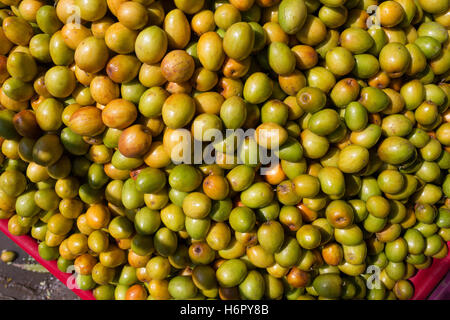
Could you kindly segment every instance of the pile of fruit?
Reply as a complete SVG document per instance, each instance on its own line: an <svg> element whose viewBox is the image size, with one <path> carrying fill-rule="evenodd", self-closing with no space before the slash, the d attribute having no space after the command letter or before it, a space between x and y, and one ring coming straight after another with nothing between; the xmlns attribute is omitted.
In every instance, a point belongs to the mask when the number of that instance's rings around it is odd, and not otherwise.
<svg viewBox="0 0 450 320"><path fill-rule="evenodd" d="M408 279L437 259L447 257L450 234L450 109L449 0L83 0L0 0L0 219L9 219L9 231L15 235L29 234L39 242L39 254L46 260L57 260L60 271L76 273L76 285L83 290L92 290L96 299L411 299L414 289ZM238 131L252 133L239 140Z"/></svg>

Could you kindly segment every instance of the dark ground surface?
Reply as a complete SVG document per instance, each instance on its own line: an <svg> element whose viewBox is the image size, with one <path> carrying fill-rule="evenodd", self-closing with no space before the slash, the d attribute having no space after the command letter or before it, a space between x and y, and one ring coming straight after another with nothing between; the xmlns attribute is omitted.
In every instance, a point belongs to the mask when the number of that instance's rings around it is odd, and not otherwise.
<svg viewBox="0 0 450 320"><path fill-rule="evenodd" d="M15 252L19 255L14 262L7 264L0 261L0 300L69 300L80 299L57 279L54 277L18 246L0 231L0 252L4 249L10 250ZM450 271L446 276L432 293L429 298L443 300L450 300Z"/></svg>
<svg viewBox="0 0 450 320"><path fill-rule="evenodd" d="M41 266L32 258L18 246L0 231L0 252L4 249L15 251L18 255L15 261L9 264L4 263L0 260L0 300L67 300L80 299L56 278L51 275L46 269Z"/></svg>

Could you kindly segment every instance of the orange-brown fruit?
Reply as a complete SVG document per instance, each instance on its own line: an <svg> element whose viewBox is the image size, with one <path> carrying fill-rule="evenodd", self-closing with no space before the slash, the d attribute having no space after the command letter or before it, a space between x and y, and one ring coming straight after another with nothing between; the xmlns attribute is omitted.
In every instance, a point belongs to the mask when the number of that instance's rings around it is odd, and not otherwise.
<svg viewBox="0 0 450 320"><path fill-rule="evenodd" d="M42 135L42 131L37 123L35 113L28 109L21 111L13 116L13 123L16 130L19 134L25 137L30 138L37 138Z"/></svg>
<svg viewBox="0 0 450 320"><path fill-rule="evenodd" d="M303 288L309 285L310 284L311 276L308 272L303 271L296 267L292 267L288 274L286 275L286 279L289 284L293 287L298 288Z"/></svg>
<svg viewBox="0 0 450 320"><path fill-rule="evenodd" d="M103 123L107 126L111 128L120 129L125 129L135 121L137 117L137 109L133 103L123 99L114 99L108 103L105 107L102 112L102 117Z"/></svg>
<svg viewBox="0 0 450 320"><path fill-rule="evenodd" d="M143 286L139 284L136 284L128 288L127 292L126 290L125 300L146 300L148 296L148 294L146 290Z"/></svg>
<svg viewBox="0 0 450 320"><path fill-rule="evenodd" d="M286 180L286 176L279 162L271 167L266 171L265 170L264 180L273 185L277 185L283 181Z"/></svg>
<svg viewBox="0 0 450 320"><path fill-rule="evenodd" d="M330 243L325 245L322 249L322 256L325 262L329 265L335 266L339 265L342 260L343 256L343 252L342 248L339 244L335 243Z"/></svg>
<svg viewBox="0 0 450 320"><path fill-rule="evenodd" d="M80 135L85 136L94 136L98 135L104 131L105 126L102 120L102 111L95 107L91 106L82 107L75 111L70 118L69 122L69 126L72 131Z"/></svg>
<svg viewBox="0 0 450 320"><path fill-rule="evenodd" d="M85 253L77 257L74 262L74 267L77 274L86 275L92 274L91 273L93 268L97 263L97 259L89 253Z"/></svg>
<svg viewBox="0 0 450 320"><path fill-rule="evenodd" d="M182 83L188 81L192 76L194 72L195 68L195 64L193 59L186 51L182 50L175 50L170 52L165 56L161 62L161 71L164 77L170 82Z"/></svg>
<svg viewBox="0 0 450 320"><path fill-rule="evenodd" d="M152 141L152 137L147 128L142 125L138 124L129 127L122 132L119 139L118 146L120 153L129 158L138 158L143 156L149 151Z"/></svg>
<svg viewBox="0 0 450 320"><path fill-rule="evenodd" d="M203 184L203 190L206 195L210 198L214 200L222 200L224 199L228 196L229 192L229 185L227 180L225 177L217 175L209 175L204 179Z"/></svg>
<svg viewBox="0 0 450 320"><path fill-rule="evenodd" d="M93 229L98 229L96 230L103 228L107 226L110 220L110 216L111 216L109 209L104 205L100 204L95 204L90 207L89 208L86 213L86 222L89 227Z"/></svg>

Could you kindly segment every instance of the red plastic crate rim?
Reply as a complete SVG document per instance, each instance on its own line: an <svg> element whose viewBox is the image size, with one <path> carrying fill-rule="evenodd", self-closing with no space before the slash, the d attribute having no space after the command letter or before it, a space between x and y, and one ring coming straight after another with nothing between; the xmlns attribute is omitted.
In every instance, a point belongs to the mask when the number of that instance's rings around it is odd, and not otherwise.
<svg viewBox="0 0 450 320"><path fill-rule="evenodd" d="M0 220L0 230L31 256L57 278L66 286L70 283L74 283L73 278L73 274L69 273L64 273L58 269L56 260L50 261L45 260L41 258L38 252L38 245L37 241L33 238L27 235L19 236L15 236L10 233L8 229L8 219ZM74 293L84 300L95 300L92 291L86 291L79 289L75 288L71 285L72 286L68 286Z"/></svg>
<svg viewBox="0 0 450 320"><path fill-rule="evenodd" d="M450 269L450 253L445 259L435 259L429 268L419 271L414 277L410 279L413 282L415 289L413 300L423 300L427 298L432 291L444 277ZM56 261L48 261L41 258L38 252L38 245L37 241L28 235L20 236L13 236L8 230L8 220L6 219L0 221L0 230L31 256L64 284L73 283L72 279L73 275L70 273L64 273L58 269ZM93 300L95 299L91 291L85 291L69 286L69 288L83 300ZM450 242L447 242L447 246L450 246Z"/></svg>

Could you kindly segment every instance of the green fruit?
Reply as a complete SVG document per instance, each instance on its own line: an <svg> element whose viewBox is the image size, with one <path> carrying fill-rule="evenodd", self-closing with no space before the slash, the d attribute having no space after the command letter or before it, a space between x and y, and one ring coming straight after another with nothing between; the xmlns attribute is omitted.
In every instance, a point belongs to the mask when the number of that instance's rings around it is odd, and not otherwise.
<svg viewBox="0 0 450 320"><path fill-rule="evenodd" d="M386 243L385 249L386 257L387 257L389 261L395 262L399 262L403 261L406 257L408 253L408 245L404 238L397 238L396 240Z"/></svg>
<svg viewBox="0 0 450 320"><path fill-rule="evenodd" d="M111 164L116 168L120 170L129 170L134 169L142 165L144 161L140 158L129 158L121 154L119 150L116 150L113 155L111 160Z"/></svg>
<svg viewBox="0 0 450 320"><path fill-rule="evenodd" d="M265 103L261 109L261 123L268 122L274 122L282 126L286 125L289 115L289 111L288 106L284 103L278 100L273 99Z"/></svg>
<svg viewBox="0 0 450 320"><path fill-rule="evenodd" d="M298 162L302 160L303 156L303 149L301 145L298 141L293 138L289 137L286 142L282 145L280 146L279 150L275 150L275 155L279 157L281 160L285 160L291 162Z"/></svg>
<svg viewBox="0 0 450 320"><path fill-rule="evenodd" d="M257 182L252 185L241 193L241 200L243 204L251 208L262 208L268 205L272 200L274 196L274 192L269 184L264 182Z"/></svg>
<svg viewBox="0 0 450 320"><path fill-rule="evenodd" d="M408 229L403 236L406 242L407 242L408 252L415 255L422 253L425 250L426 246L425 240L420 232L414 229Z"/></svg>
<svg viewBox="0 0 450 320"><path fill-rule="evenodd" d="M443 2L434 0L428 1L423 0L419 0L418 3L424 11L425 11L431 14L438 14L444 12L448 9L449 5L448 2Z"/></svg>
<svg viewBox="0 0 450 320"><path fill-rule="evenodd" d="M63 148L61 144L60 140L58 136L54 134L48 134L39 138L36 142L33 147L33 161L40 165L44 166L48 166L53 164L57 162L60 158L63 152Z"/></svg>
<svg viewBox="0 0 450 320"><path fill-rule="evenodd" d="M231 25L227 30L224 37L223 42L223 48L228 57L236 60L241 61L247 58L251 54L254 45L255 37L253 30L249 24L245 22L238 22Z"/></svg>
<svg viewBox="0 0 450 320"><path fill-rule="evenodd" d="M438 211L438 215L436 219L436 225L441 228L449 228L450 226L450 210L449 210L445 208L440 208Z"/></svg>
<svg viewBox="0 0 450 320"><path fill-rule="evenodd" d="M11 99L16 101L23 102L29 100L34 94L34 90L32 85L17 78L11 77L4 81L2 86L2 90L5 95Z"/></svg>
<svg viewBox="0 0 450 320"><path fill-rule="evenodd" d="M344 258L346 262L355 265L363 264L365 261L367 254L367 247L365 241L360 244L355 246L347 246L345 245L343 246Z"/></svg>
<svg viewBox="0 0 450 320"><path fill-rule="evenodd" d="M197 240L201 240L206 239L207 234L210 228L211 222L212 221L208 218L200 219L191 218L186 216L185 221L185 227L187 232L192 239Z"/></svg>
<svg viewBox="0 0 450 320"><path fill-rule="evenodd" d="M136 188L140 191L146 193L156 193L164 188L166 182L166 178L165 174L161 170L153 168L147 168L139 172L136 178Z"/></svg>
<svg viewBox="0 0 450 320"><path fill-rule="evenodd" d="M37 10L36 15L36 21L39 28L45 33L52 35L60 29L63 25L58 18L55 7L50 5L44 5Z"/></svg>
<svg viewBox="0 0 450 320"><path fill-rule="evenodd" d="M137 232L141 234L148 235L155 233L158 229L160 225L161 221L160 216L157 211L152 210L148 208L144 207L137 212L135 216L134 221L135 227Z"/></svg>
<svg viewBox="0 0 450 320"><path fill-rule="evenodd" d="M319 44L315 47L316 50L319 55L324 59L325 59L326 55L327 52L331 49L338 46L339 42L339 33L337 30L330 29L327 33L325 40L324 40Z"/></svg>
<svg viewBox="0 0 450 320"><path fill-rule="evenodd" d="M52 60L55 65L66 66L70 65L74 60L74 50L71 49L65 44L63 36L61 31L56 31L52 36L50 40L49 47L49 52Z"/></svg>
<svg viewBox="0 0 450 320"><path fill-rule="evenodd" d="M230 259L221 264L217 270L216 275L219 285L226 288L237 286L242 283L245 279L247 275L247 266L242 260L238 259Z"/></svg>
<svg viewBox="0 0 450 320"><path fill-rule="evenodd" d="M253 104L257 104L261 103L265 101L272 95L273 89L273 84L269 77L266 74L259 72L254 73L245 81L243 95L245 100Z"/></svg>
<svg viewBox="0 0 450 320"><path fill-rule="evenodd" d="M435 234L425 239L426 246L424 252L425 256L432 256L438 253L442 248L445 245L442 239L439 235Z"/></svg>
<svg viewBox="0 0 450 320"><path fill-rule="evenodd" d="M111 236L116 239L126 239L130 237L133 232L133 226L132 222L127 219L126 217L121 216L113 218L109 224L108 229L108 230Z"/></svg>
<svg viewBox="0 0 450 320"><path fill-rule="evenodd" d="M385 139L380 145L378 149L378 155L382 161L386 162L390 164L397 165L403 163L408 160L414 155L415 149L413 145L407 140L403 138L394 136Z"/></svg>
<svg viewBox="0 0 450 320"><path fill-rule="evenodd" d="M66 150L70 153L74 155L83 155L87 153L90 147L90 145L83 140L83 137L73 132L69 127L65 127L61 132L60 136L61 142Z"/></svg>
<svg viewBox="0 0 450 320"><path fill-rule="evenodd" d="M140 99L143 94L146 90L147 88L141 84L138 80L134 80L124 83L122 83L121 88L121 95L123 99L133 102L135 104L139 104Z"/></svg>
<svg viewBox="0 0 450 320"><path fill-rule="evenodd" d="M182 205L184 213L189 217L195 219L200 219L204 218L209 214L211 207L211 200L205 194L198 192L192 192L185 197Z"/></svg>
<svg viewBox="0 0 450 320"><path fill-rule="evenodd" d="M162 29L155 25L143 29L138 35L136 39L135 46L135 52L138 59L142 62L148 64L153 64L159 62L164 56L167 50L168 42L167 35Z"/></svg>
<svg viewBox="0 0 450 320"><path fill-rule="evenodd" d="M339 27L344 24L347 19L348 13L348 9L344 6L322 6L318 12L318 16L323 23L329 28L335 28Z"/></svg>
<svg viewBox="0 0 450 320"><path fill-rule="evenodd" d="M330 134L337 129L340 123L340 119L338 114L335 110L326 108L328 109L323 109L313 114L309 120L308 125L308 129L314 133L320 136L325 136Z"/></svg>
<svg viewBox="0 0 450 320"><path fill-rule="evenodd" d="M93 290L93 294L96 300L114 300L114 291L115 289L113 285L100 285Z"/></svg>
<svg viewBox="0 0 450 320"><path fill-rule="evenodd" d="M234 168L230 170L226 177L229 183L232 190L237 192L242 191L248 188L252 184L255 175L255 171L252 167L245 165L239 165Z"/></svg>
<svg viewBox="0 0 450 320"><path fill-rule="evenodd" d="M200 172L195 167L185 164L181 164L172 169L169 176L168 180L171 187L180 191L189 192L193 191L200 185L202 181L202 177Z"/></svg>
<svg viewBox="0 0 450 320"><path fill-rule="evenodd" d="M280 75L285 75L289 74L294 71L296 62L294 54L286 44L281 42L274 42L269 45L268 52L268 60L270 66L274 72Z"/></svg>
<svg viewBox="0 0 450 320"><path fill-rule="evenodd" d="M380 89L372 87L366 87L361 90L361 95L360 102L370 113L374 113L382 111L388 107L390 101L388 95Z"/></svg>
<svg viewBox="0 0 450 320"><path fill-rule="evenodd" d="M153 240L155 249L158 254L164 257L167 257L171 255L176 251L178 244L177 237L175 233L167 228L160 228L155 234Z"/></svg>
<svg viewBox="0 0 450 320"><path fill-rule="evenodd" d="M407 49L411 57L411 61L408 67L407 66L406 74L411 76L423 71L426 68L427 64L426 58L425 56L418 46L412 43L410 43L406 45L406 49Z"/></svg>
<svg viewBox="0 0 450 320"><path fill-rule="evenodd" d="M279 251L274 254L275 261L280 265L284 267L291 267L297 263L300 257L302 250L299 244L295 238L291 237L285 239L284 243L281 247Z"/></svg>
<svg viewBox="0 0 450 320"><path fill-rule="evenodd" d="M41 209L36 205L35 200L34 201L36 191L30 191L21 195L16 199L15 208L17 215L21 216L22 217L30 217L34 216L39 213Z"/></svg>
<svg viewBox="0 0 450 320"><path fill-rule="evenodd" d="M406 280L401 280L397 281L393 289L393 291L396 297L401 300L407 300L411 299L414 293L414 288L410 281Z"/></svg>
<svg viewBox="0 0 450 320"><path fill-rule="evenodd" d="M255 225L256 219L255 213L249 208L245 207L235 207L231 212L229 216L229 222L231 227L237 232L245 233L251 231Z"/></svg>
<svg viewBox="0 0 450 320"><path fill-rule="evenodd" d="M325 106L326 102L326 95L321 89L313 87L305 87L300 90L297 94L296 99L298 104L304 112L314 113L320 110Z"/></svg>
<svg viewBox="0 0 450 320"><path fill-rule="evenodd" d="M352 73L357 77L362 79L366 79L370 78L375 75L376 75L380 68L379 63L376 57L370 54L358 54L354 56L355 62L354 69L353 67Z"/></svg>
<svg viewBox="0 0 450 320"><path fill-rule="evenodd" d="M438 23L433 21L428 21L430 22L425 22L421 24L419 28L417 30L417 34L419 37L423 37L428 36L433 38L437 40L441 43L443 43L448 40L448 35L445 29L442 25Z"/></svg>
<svg viewBox="0 0 450 320"><path fill-rule="evenodd" d="M298 1L294 0L282 0L278 8L278 21L282 29L288 34L295 34L300 31L304 24L305 23L308 11L303 0Z"/></svg>
<svg viewBox="0 0 450 320"><path fill-rule="evenodd" d="M280 206L279 202L274 199L268 205L261 208L255 210L257 220L259 221L266 222L268 221L277 219L279 215L280 210Z"/></svg>
<svg viewBox="0 0 450 320"><path fill-rule="evenodd" d="M263 223L258 229L257 233L258 241L265 251L272 253L277 252L281 247L284 241L284 231L280 223L274 220Z"/></svg>
<svg viewBox="0 0 450 320"><path fill-rule="evenodd" d="M407 110L413 110L417 108L425 99L425 88L421 81L417 80L412 80L412 81L405 83L401 88L400 92L405 101L405 106Z"/></svg>
<svg viewBox="0 0 450 320"><path fill-rule="evenodd" d="M16 78L22 81L27 82L33 80L37 73L37 67L36 63L31 55L23 52L14 52L8 56L7 63L6 67L8 72L11 76Z"/></svg>
<svg viewBox="0 0 450 320"><path fill-rule="evenodd" d="M324 193L330 195L340 195L344 193L345 189L345 182L343 173L337 168L333 167L325 167L319 171L318 178L320 182L321 188Z"/></svg>
<svg viewBox="0 0 450 320"><path fill-rule="evenodd" d="M169 93L161 87L153 87L146 90L141 96L139 102L139 110L144 116L148 117L152 117L159 116L161 113L162 108L165 101L169 96Z"/></svg>
<svg viewBox="0 0 450 320"><path fill-rule="evenodd" d="M183 93L172 94L168 99L166 99L162 107L162 117L164 122L169 128L176 129L181 128L185 126L191 121L194 116L195 112L195 103L193 99L188 95Z"/></svg>
<svg viewBox="0 0 450 320"><path fill-rule="evenodd" d="M383 29L375 26L373 26L368 29L368 32L374 41L374 43L372 47L367 52L375 56L378 56L383 47L388 43L388 38L386 34Z"/></svg>
<svg viewBox="0 0 450 320"><path fill-rule="evenodd" d="M379 54L379 60L381 69L388 73L389 76L393 78L397 78L403 75L406 71L410 64L411 60L411 56L406 47L402 44L393 42L395 43L389 43L385 46L384 46Z"/></svg>
<svg viewBox="0 0 450 320"><path fill-rule="evenodd" d="M63 105L57 100L52 98L48 98L41 102L38 107L36 111L36 119L38 124L42 130L47 131L57 131L61 127L62 123L61 117L63 112Z"/></svg>
<svg viewBox="0 0 450 320"><path fill-rule="evenodd" d="M247 115L247 109L246 102L241 98L237 96L232 96L225 100L222 105L220 109L220 118L223 122L226 128L231 129L237 129L241 127L244 123L246 119Z"/></svg>
<svg viewBox="0 0 450 320"><path fill-rule="evenodd" d="M366 127L368 120L368 116L367 109L365 109L363 105L358 102L352 102L348 104L345 110L345 123L348 128L353 131L358 131L363 129Z"/></svg>
<svg viewBox="0 0 450 320"><path fill-rule="evenodd" d="M306 71L305 75L307 79L308 86L318 88L324 92L327 93L333 88L336 82L336 79L333 73L325 68L316 66Z"/></svg>
<svg viewBox="0 0 450 320"><path fill-rule="evenodd" d="M27 184L26 178L20 171L14 170L8 170L3 172L0 176L0 187L8 196L13 197L17 197L21 195L25 191Z"/></svg>
<svg viewBox="0 0 450 320"><path fill-rule="evenodd" d="M176 276L169 281L168 287L168 291L171 296L175 299L182 299L182 300L194 298L196 295L198 290L193 281L191 277L187 276Z"/></svg>
<svg viewBox="0 0 450 320"><path fill-rule="evenodd" d="M250 270L244 280L239 284L239 292L242 298L242 299L255 300L259 300L263 297L265 290L265 284L264 279L260 272L254 270Z"/></svg>
<svg viewBox="0 0 450 320"><path fill-rule="evenodd" d="M59 98L65 98L69 96L74 90L76 85L76 81L74 73L68 68L63 66L55 66L47 71L45 75L45 85L49 93L53 96Z"/></svg>
<svg viewBox="0 0 450 320"><path fill-rule="evenodd" d="M13 139L18 138L20 137L16 130L14 125L13 120L15 114L12 110L2 109L4 110L0 110L0 136L6 139Z"/></svg>
<svg viewBox="0 0 450 320"><path fill-rule="evenodd" d="M301 138L300 142L304 150L304 154L307 158L316 159L323 157L327 152L329 148L329 142L327 138L315 134L309 130L304 130L301 134Z"/></svg>
<svg viewBox="0 0 450 320"><path fill-rule="evenodd" d="M351 72L354 67L355 63L354 58L352 54L348 49L341 47L337 47L328 51L326 55L326 64L328 68L331 72L337 76L343 76Z"/></svg>
<svg viewBox="0 0 450 320"><path fill-rule="evenodd" d="M124 182L122 189L122 194L121 196L124 207L128 209L136 209L143 206L144 204L144 193L138 190L136 184L135 180L134 180L130 178Z"/></svg>
<svg viewBox="0 0 450 320"><path fill-rule="evenodd" d="M38 246L38 252L41 258L48 261L54 260L58 259L59 255L58 247L49 247L45 242L41 242Z"/></svg>
<svg viewBox="0 0 450 320"><path fill-rule="evenodd" d="M381 124L383 134L387 136L398 136L403 137L408 135L412 131L413 127L412 123L406 116L398 114L393 114L395 115L390 115L386 117L382 120L382 126Z"/></svg>
<svg viewBox="0 0 450 320"><path fill-rule="evenodd" d="M323 274L316 277L313 282L313 287L318 294L326 298L339 298L341 294L342 290L342 280L339 275L333 274Z"/></svg>
<svg viewBox="0 0 450 320"><path fill-rule="evenodd" d="M346 107L357 102L353 102L358 98L360 90L360 85L355 79L351 78L345 78L340 80L339 80L333 88L330 93L330 97L333 102L337 107L342 108Z"/></svg>
<svg viewBox="0 0 450 320"><path fill-rule="evenodd" d="M319 246L321 241L321 234L320 230L316 227L312 225L304 225L297 231L296 236L298 242L302 248L309 249L313 249Z"/></svg>
<svg viewBox="0 0 450 320"><path fill-rule="evenodd" d="M362 54L368 50L374 45L374 41L368 32L363 29L359 28L348 28L343 31L340 36L341 46L349 50L354 54Z"/></svg>
<svg viewBox="0 0 450 320"><path fill-rule="evenodd" d="M415 40L414 44L416 44L423 53L427 59L432 59L436 57L440 54L441 50L441 45L439 41L429 36L420 36Z"/></svg>
<svg viewBox="0 0 450 320"><path fill-rule="evenodd" d="M232 202L230 198L227 198L223 200L214 200L212 203L211 210L209 215L211 219L217 222L222 222L228 220L230 216L232 209Z"/></svg>
<svg viewBox="0 0 450 320"><path fill-rule="evenodd" d="M37 206L46 211L51 211L57 209L61 199L57 196L56 192L52 189L44 189L36 191L36 192L34 196L34 200Z"/></svg>
<svg viewBox="0 0 450 320"><path fill-rule="evenodd" d="M376 217L373 215L369 214L363 223L364 227L364 229L368 231L369 232L378 232L382 230L385 226L387 222L387 218L380 218Z"/></svg>

